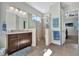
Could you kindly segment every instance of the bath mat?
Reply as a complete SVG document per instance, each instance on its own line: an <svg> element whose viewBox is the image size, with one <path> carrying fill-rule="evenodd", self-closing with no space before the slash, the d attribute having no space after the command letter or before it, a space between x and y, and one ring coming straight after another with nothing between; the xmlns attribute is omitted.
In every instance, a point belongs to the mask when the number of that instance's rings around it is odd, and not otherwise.
<svg viewBox="0 0 79 59"><path fill-rule="evenodd" d="M25 56L30 52L32 51L32 47L27 47L25 48L20 50L16 52L15 52L9 56Z"/></svg>

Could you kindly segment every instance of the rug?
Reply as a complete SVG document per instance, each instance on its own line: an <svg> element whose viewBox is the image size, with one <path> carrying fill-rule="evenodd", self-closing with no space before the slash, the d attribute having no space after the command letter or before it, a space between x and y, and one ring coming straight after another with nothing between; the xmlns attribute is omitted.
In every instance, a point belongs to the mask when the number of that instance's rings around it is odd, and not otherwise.
<svg viewBox="0 0 79 59"><path fill-rule="evenodd" d="M20 50L16 52L15 52L9 56L25 56L30 52L32 51L32 47L27 47L25 48Z"/></svg>

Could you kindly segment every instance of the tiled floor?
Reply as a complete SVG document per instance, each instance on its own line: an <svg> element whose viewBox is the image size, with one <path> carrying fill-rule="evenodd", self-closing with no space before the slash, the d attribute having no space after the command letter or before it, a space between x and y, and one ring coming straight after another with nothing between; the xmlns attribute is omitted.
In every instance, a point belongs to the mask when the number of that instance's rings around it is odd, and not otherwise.
<svg viewBox="0 0 79 59"><path fill-rule="evenodd" d="M71 44L73 43L69 44L69 43L62 45L64 46L53 45L55 44L50 44L50 45L46 47L44 41L45 40L43 40L39 42L37 46L38 47L33 48L33 51L28 54L28 56L42 56L43 54L43 50L46 48L50 48L51 49L53 53L52 52L51 56L79 56L79 49L77 44Z"/></svg>
<svg viewBox="0 0 79 59"><path fill-rule="evenodd" d="M70 43L73 44L71 43L75 44L78 44L78 36L68 36L68 39L66 39L66 44Z"/></svg>

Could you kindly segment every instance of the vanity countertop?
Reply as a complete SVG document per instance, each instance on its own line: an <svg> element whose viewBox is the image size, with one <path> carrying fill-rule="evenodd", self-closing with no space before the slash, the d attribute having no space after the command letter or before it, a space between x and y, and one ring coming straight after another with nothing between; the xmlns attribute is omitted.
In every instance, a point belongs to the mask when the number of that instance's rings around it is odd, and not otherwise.
<svg viewBox="0 0 79 59"><path fill-rule="evenodd" d="M36 29L28 29L26 30L22 30L10 31L5 34L16 34L21 33L25 33L34 32L32 31Z"/></svg>

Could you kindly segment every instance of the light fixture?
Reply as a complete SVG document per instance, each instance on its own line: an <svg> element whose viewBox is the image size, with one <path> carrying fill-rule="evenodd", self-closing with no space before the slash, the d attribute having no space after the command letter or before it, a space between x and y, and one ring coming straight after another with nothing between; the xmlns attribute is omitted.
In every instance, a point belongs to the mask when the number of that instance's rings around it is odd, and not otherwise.
<svg viewBox="0 0 79 59"><path fill-rule="evenodd" d="M16 12L20 11L16 8L15 11Z"/></svg>
<svg viewBox="0 0 79 59"><path fill-rule="evenodd" d="M20 13L24 12L20 10L19 13Z"/></svg>
<svg viewBox="0 0 79 59"><path fill-rule="evenodd" d="M26 12L23 12L23 15L26 15Z"/></svg>
<svg viewBox="0 0 79 59"><path fill-rule="evenodd" d="M9 10L16 12L14 13L21 15L19 14L26 15L26 12L23 11L17 8L11 6L10 8L9 6Z"/></svg>
<svg viewBox="0 0 79 59"><path fill-rule="evenodd" d="M10 10L14 10L14 7L10 6L12 7L9 7Z"/></svg>

